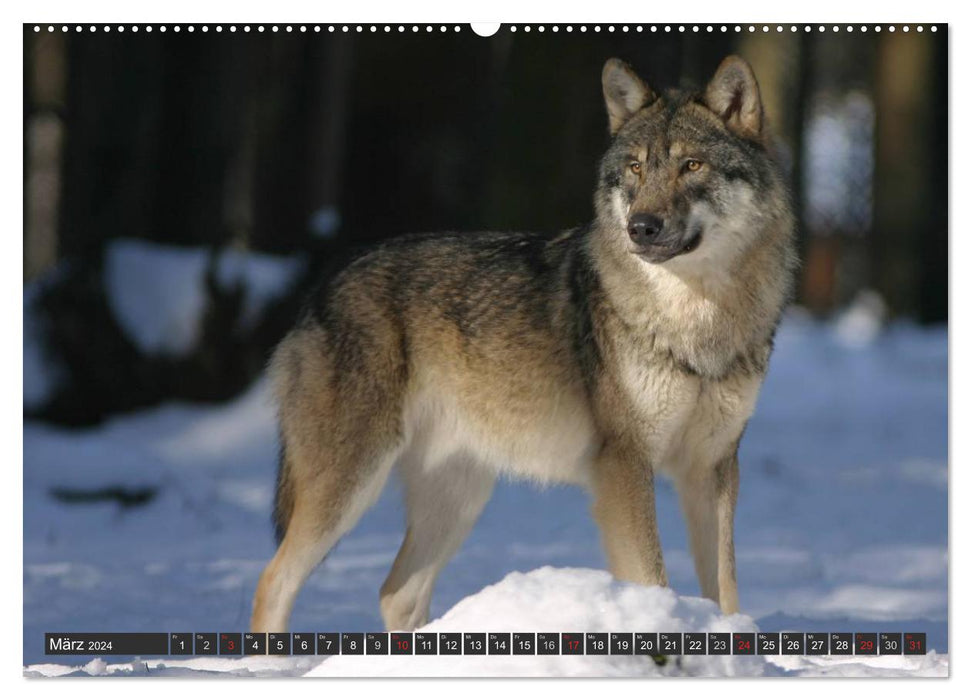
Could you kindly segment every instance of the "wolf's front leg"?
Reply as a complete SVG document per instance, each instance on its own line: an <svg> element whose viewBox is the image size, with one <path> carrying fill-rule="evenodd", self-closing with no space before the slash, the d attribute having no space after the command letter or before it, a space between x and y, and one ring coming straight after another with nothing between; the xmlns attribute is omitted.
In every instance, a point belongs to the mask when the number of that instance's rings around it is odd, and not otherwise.
<svg viewBox="0 0 971 700"><path fill-rule="evenodd" d="M668 585L657 525L653 471L637 450L608 444L604 448L595 463L593 485L594 496L593 513L600 528L605 551L612 574L617 578L646 585Z"/></svg>
<svg viewBox="0 0 971 700"><path fill-rule="evenodd" d="M737 452L714 463L698 464L681 476L676 483L687 526L696 571L704 596L717 602L724 613L733 613L739 610L733 537L734 529L733 523L738 491L739 475Z"/></svg>

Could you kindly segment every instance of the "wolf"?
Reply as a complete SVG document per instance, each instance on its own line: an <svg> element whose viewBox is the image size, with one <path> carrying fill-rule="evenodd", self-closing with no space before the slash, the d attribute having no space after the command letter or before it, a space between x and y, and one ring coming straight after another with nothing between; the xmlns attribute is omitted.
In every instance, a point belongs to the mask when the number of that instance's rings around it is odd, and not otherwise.
<svg viewBox="0 0 971 700"><path fill-rule="evenodd" d="M733 524L739 483L738 444L755 405L796 266L793 217L786 186L773 157L758 84L749 63L729 55L703 90L654 92L626 63L608 59L601 74L611 142L601 160L592 223L557 234L485 232L421 234L390 240L359 256L312 295L298 323L277 347L268 366L278 408L281 449L274 511L279 547L257 582L250 630L285 632L295 597L311 571L377 499L393 467L399 472L407 511L405 537L380 593L380 611L388 630L410 630L426 624L435 579L475 524L499 475L547 484L572 483L588 489L610 571L616 578L645 585L667 586L655 508L654 474L669 476L679 495L701 591L727 614L738 610Z"/></svg>

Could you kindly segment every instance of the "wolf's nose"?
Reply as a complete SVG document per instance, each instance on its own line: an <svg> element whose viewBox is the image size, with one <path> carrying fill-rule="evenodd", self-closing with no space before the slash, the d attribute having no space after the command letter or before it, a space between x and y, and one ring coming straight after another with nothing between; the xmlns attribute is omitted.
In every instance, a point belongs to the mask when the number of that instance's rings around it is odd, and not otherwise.
<svg viewBox="0 0 971 700"><path fill-rule="evenodd" d="M663 227L663 220L655 215L643 213L639 213L630 217L628 224L628 233L633 242L639 245L651 243L654 238L660 233Z"/></svg>

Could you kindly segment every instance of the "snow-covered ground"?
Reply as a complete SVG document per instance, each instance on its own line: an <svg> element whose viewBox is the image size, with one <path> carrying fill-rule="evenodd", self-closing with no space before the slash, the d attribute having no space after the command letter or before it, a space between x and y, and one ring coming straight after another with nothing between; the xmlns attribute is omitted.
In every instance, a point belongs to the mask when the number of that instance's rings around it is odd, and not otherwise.
<svg viewBox="0 0 971 700"><path fill-rule="evenodd" d="M250 331L268 305L290 291L305 268L306 259L298 255L285 256L231 249L214 252L208 249L166 245L144 240L114 239L105 247L104 286L109 310L128 339L146 355L176 357L188 355L196 348L202 333L204 318L210 304L207 276L211 273L213 282L221 292L230 292L239 285L242 290L242 307L236 331ZM37 303L45 288L57 282L68 269L69 262L58 267L23 287L23 402L25 409L39 409L49 400L63 380L63 372L43 348L43 325L37 312Z"/></svg>
<svg viewBox="0 0 971 700"><path fill-rule="evenodd" d="M667 482L658 483L658 509L671 589L647 589L615 582L607 575L586 493L571 488L502 483L465 545L442 574L433 599L431 630L492 631L882 631L927 633L928 657L688 657L660 668L649 659L616 657L262 658L133 659L43 656L44 631L245 631L257 576L274 551L269 521L277 447L267 388L262 380L236 401L220 406L170 404L117 418L94 430L75 431L27 422L24 427L24 662L26 675L228 673L246 675L946 675L948 671L947 331L896 324L879 334L852 334L853 323L819 324L793 312L783 324L758 407L742 442L742 478L735 536L742 614L725 618L699 594L674 493ZM312 631L381 631L377 594L403 535L403 512L394 480L379 501L310 578L295 606L291 628ZM52 489L87 491L116 486L154 491L148 505L74 504L52 497Z"/></svg>
<svg viewBox="0 0 971 700"><path fill-rule="evenodd" d="M118 239L111 242L106 248L105 277L107 296L111 311L129 337L146 353L181 355L190 351L197 342L207 301L205 286L208 265L212 262L215 282L222 289L232 289L235 284L243 284L244 293L241 324L245 328L251 325L268 302L286 293L302 269L303 261L298 257L283 257L237 250L225 250L211 262L211 252L205 249L171 246L140 240Z"/></svg>

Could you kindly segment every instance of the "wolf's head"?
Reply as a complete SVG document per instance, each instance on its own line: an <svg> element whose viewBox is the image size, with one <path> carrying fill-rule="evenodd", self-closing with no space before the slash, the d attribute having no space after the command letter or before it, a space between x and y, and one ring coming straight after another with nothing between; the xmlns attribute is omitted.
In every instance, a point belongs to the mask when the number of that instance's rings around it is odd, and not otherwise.
<svg viewBox="0 0 971 700"><path fill-rule="evenodd" d="M673 270L706 268L705 262L726 269L745 254L766 227L788 216L787 196L766 149L763 109L758 85L751 67L742 59L731 55L723 61L704 91L695 93L672 90L658 96L623 61L611 59L604 65L602 81L612 141L601 162L596 205L598 224L616 251L623 245L627 252L650 264L663 264Z"/></svg>

